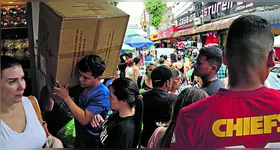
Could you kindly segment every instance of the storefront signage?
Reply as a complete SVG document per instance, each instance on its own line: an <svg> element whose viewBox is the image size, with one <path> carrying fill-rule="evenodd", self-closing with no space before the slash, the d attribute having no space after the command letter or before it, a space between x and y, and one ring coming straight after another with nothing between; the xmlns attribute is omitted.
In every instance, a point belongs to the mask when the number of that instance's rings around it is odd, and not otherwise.
<svg viewBox="0 0 280 150"><path fill-rule="evenodd" d="M167 29L160 31L158 35L158 39L161 39L170 38L170 36L172 33L177 31L177 27L176 26L172 26L174 27L171 27Z"/></svg>
<svg viewBox="0 0 280 150"><path fill-rule="evenodd" d="M239 11L241 11L245 9L250 8L254 6L254 3L252 2L248 3L247 1L247 3L243 2L217 2L219 3L215 3L209 6L203 8L203 15L206 16L210 15L214 15L218 13L228 12L229 13L233 13Z"/></svg>
<svg viewBox="0 0 280 150"><path fill-rule="evenodd" d="M195 17L195 13L191 13L191 14L188 15L188 14L180 16L179 18L178 16L177 22L177 26L180 26L178 27L183 26L189 24L193 22L194 22Z"/></svg>
<svg viewBox="0 0 280 150"><path fill-rule="evenodd" d="M209 20L214 19L225 16L230 15L243 10L254 7L254 3L252 2L209 2L209 3L205 5L202 11L203 11L203 14L204 18L208 18Z"/></svg>

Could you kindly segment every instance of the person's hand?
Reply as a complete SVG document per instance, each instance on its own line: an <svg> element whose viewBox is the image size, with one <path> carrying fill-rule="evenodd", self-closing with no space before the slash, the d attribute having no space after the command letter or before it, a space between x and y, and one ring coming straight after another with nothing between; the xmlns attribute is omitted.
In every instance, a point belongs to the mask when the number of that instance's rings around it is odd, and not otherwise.
<svg viewBox="0 0 280 150"><path fill-rule="evenodd" d="M52 135L53 144L51 148L63 148L63 144L62 144L61 140L60 140L57 138L53 136Z"/></svg>
<svg viewBox="0 0 280 150"><path fill-rule="evenodd" d="M104 122L104 119L102 117L102 115L101 117L98 113L97 115L95 115L92 119L91 123L92 127L97 127L101 124L100 123Z"/></svg>
<svg viewBox="0 0 280 150"><path fill-rule="evenodd" d="M65 87L63 87L57 80L57 83L58 87L54 87L53 94L57 96L61 99L65 101L66 99L70 98L68 91L68 86L70 85L68 85Z"/></svg>

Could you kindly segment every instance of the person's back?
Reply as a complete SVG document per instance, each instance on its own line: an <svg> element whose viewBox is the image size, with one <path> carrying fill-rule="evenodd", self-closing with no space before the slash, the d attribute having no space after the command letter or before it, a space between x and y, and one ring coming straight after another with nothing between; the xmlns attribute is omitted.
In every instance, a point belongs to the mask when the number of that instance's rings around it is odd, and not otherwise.
<svg viewBox="0 0 280 150"><path fill-rule="evenodd" d="M186 107L180 112L174 132L174 139L171 143L171 148L184 148L188 147L205 148L223 148L227 147L244 148L280 148L280 92L264 86L264 82L269 74L269 69L275 65L273 57L274 55L273 47L274 37L271 24L264 19L260 17L252 15L246 15L236 19L229 28L225 52L225 59L224 63L228 66L229 80L228 89L221 89L215 94L188 107Z"/></svg>
<svg viewBox="0 0 280 150"><path fill-rule="evenodd" d="M152 135L154 131L157 127L156 122L168 122L171 116L171 108L177 97L176 95L171 95L166 92L159 89L152 89L141 94L143 95L144 109L143 122L144 126L141 143L141 145L146 146L151 135Z"/></svg>
<svg viewBox="0 0 280 150"><path fill-rule="evenodd" d="M146 91L142 93L144 106L143 123L144 126L141 141L141 145L145 147L147 146L149 138L150 138L154 131L157 127L156 122L165 122L169 121L171 115L171 111L172 105L178 97L176 95L172 95L167 93L168 87L165 85L169 84L171 89L172 84L171 86L169 83L171 79L175 75L167 66L163 65L156 68L152 71L152 76L151 74L153 85L153 89ZM158 88L161 87L163 88Z"/></svg>
<svg viewBox="0 0 280 150"><path fill-rule="evenodd" d="M176 147L171 141L172 148L194 147L197 148L214 148L218 147L221 148L238 146L238 148L245 147L255 148L272 147L273 142L280 142L280 138L279 130L280 124L280 92L263 87L256 90L238 92L240 91L233 91L222 89L214 95L198 102L183 109L180 113L178 122L181 122L176 127L175 137ZM185 131L185 133L179 132L181 131Z"/></svg>

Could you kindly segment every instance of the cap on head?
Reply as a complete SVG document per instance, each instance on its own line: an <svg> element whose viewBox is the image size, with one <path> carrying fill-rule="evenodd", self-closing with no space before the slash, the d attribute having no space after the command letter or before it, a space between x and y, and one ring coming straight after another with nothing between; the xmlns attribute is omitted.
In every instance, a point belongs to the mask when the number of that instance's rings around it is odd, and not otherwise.
<svg viewBox="0 0 280 150"><path fill-rule="evenodd" d="M156 83L163 83L161 84L165 83L165 82L173 77L176 77L180 74L178 73L174 70L172 70L168 67L166 65L162 65L160 66L159 66L152 71L151 77L153 84Z"/></svg>

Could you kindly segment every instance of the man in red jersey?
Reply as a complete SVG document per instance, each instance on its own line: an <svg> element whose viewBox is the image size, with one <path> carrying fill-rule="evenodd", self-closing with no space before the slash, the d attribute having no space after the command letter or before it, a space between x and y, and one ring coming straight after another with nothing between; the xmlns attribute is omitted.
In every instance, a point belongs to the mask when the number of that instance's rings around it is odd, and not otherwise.
<svg viewBox="0 0 280 150"><path fill-rule="evenodd" d="M228 148L232 147L241 148L280 148L280 92L265 87L264 83L269 73L269 69L275 65L274 60L274 53L273 49L274 37L271 24L263 18L253 15L246 15L238 18L232 23L228 31L225 53L225 59L224 64L228 65L229 77L229 83L227 89L221 89L215 94L207 98L197 102L187 107L183 108L178 117L171 144L171 148Z"/></svg>

